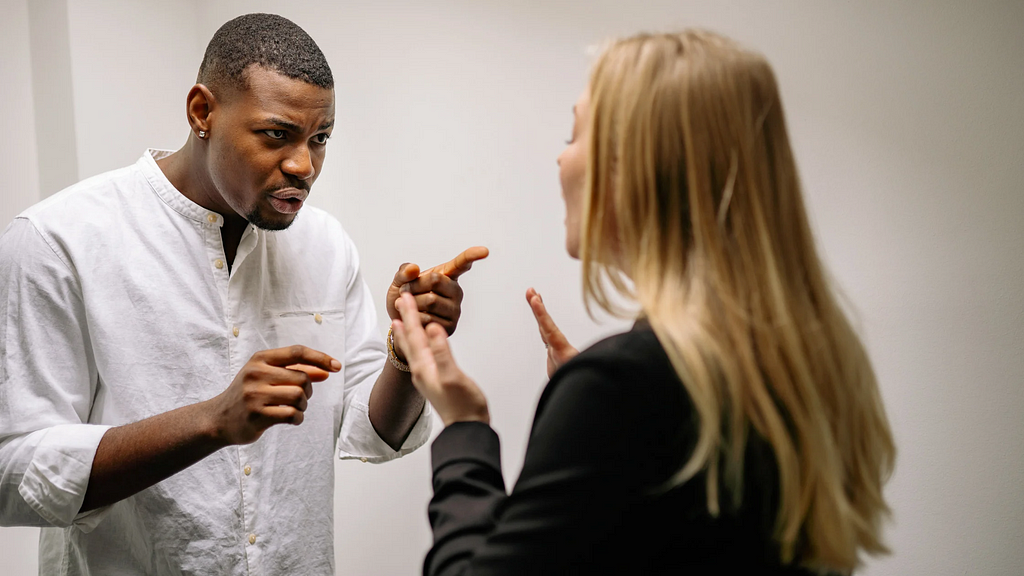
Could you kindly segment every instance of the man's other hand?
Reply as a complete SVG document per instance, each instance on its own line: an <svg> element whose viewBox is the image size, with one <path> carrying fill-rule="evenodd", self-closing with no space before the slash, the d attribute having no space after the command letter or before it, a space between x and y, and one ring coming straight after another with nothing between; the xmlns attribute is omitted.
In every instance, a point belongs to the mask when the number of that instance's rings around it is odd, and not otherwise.
<svg viewBox="0 0 1024 576"><path fill-rule="evenodd" d="M247 444L257 441L267 428L277 424L301 425L307 404L313 392L312 383L325 381L329 374L341 370L341 363L327 354L299 345L258 352L245 364L225 391L208 401L218 439L228 445Z"/></svg>

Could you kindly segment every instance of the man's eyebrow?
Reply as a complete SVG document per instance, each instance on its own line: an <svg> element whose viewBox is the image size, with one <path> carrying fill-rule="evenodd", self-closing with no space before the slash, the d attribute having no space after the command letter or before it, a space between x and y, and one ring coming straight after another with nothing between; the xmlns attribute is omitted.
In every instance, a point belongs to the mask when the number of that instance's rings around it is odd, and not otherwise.
<svg viewBox="0 0 1024 576"><path fill-rule="evenodd" d="M301 127L293 123L278 117L272 117L265 120L268 123L293 132L300 132L302 131Z"/></svg>
<svg viewBox="0 0 1024 576"><path fill-rule="evenodd" d="M271 117L266 119L266 122L296 133L302 133L302 128L296 124L279 117ZM325 130L333 126L334 122L334 118L319 126L318 130Z"/></svg>

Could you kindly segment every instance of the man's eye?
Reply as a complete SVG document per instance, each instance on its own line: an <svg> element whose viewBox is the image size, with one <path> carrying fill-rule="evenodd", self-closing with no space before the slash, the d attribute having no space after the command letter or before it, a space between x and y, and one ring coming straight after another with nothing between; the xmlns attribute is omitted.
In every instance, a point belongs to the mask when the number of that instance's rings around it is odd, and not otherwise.
<svg viewBox="0 0 1024 576"><path fill-rule="evenodd" d="M314 136L314 141L319 144L326 144L326 143L330 137L330 134L324 133L319 133Z"/></svg>
<svg viewBox="0 0 1024 576"><path fill-rule="evenodd" d="M273 139L277 140L281 140L285 139L286 135L285 130L264 130L264 133Z"/></svg>

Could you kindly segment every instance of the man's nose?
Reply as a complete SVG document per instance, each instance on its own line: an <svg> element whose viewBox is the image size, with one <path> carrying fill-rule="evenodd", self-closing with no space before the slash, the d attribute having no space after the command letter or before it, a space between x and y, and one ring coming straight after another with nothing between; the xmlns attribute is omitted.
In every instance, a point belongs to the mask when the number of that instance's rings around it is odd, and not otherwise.
<svg viewBox="0 0 1024 576"><path fill-rule="evenodd" d="M315 174L315 169L308 147L304 145L296 148L295 152L285 159L281 167L284 172L302 180L307 180L312 178Z"/></svg>

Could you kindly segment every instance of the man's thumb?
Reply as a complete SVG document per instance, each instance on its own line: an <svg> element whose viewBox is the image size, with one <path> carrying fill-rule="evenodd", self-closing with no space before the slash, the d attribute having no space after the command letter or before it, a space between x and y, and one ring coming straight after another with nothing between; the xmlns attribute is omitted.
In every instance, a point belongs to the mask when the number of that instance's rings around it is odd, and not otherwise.
<svg viewBox="0 0 1024 576"><path fill-rule="evenodd" d="M413 263L403 263L394 277L393 286L399 287L417 278L420 274L420 270L418 265Z"/></svg>

